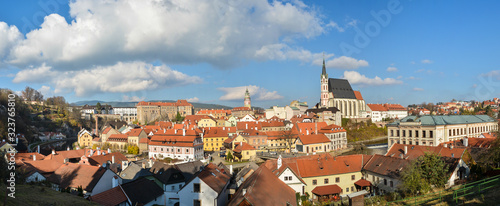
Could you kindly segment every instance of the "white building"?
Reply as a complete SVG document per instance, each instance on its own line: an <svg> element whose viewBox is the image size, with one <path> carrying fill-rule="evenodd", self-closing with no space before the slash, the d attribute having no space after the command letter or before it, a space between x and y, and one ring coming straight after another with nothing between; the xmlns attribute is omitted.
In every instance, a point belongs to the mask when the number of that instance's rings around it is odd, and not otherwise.
<svg viewBox="0 0 500 206"><path fill-rule="evenodd" d="M121 116L123 121L130 122L132 122L136 120L137 118L137 108L135 107L114 107L113 109L113 113Z"/></svg>
<svg viewBox="0 0 500 206"><path fill-rule="evenodd" d="M230 177L227 172L218 167L214 164L210 163L199 173L196 176L186 183L186 185L178 192L180 200L180 205L192 205L197 206L201 205L206 206L223 206L227 204L228 200L228 186L230 181Z"/></svg>
<svg viewBox="0 0 500 206"><path fill-rule="evenodd" d="M382 121L387 118L394 119L402 119L409 115L408 114L407 109L402 106L398 104L367 104L366 116L371 117L372 122L378 122Z"/></svg>
<svg viewBox="0 0 500 206"><path fill-rule="evenodd" d="M404 144L423 145L436 146L444 142L452 141L464 138L465 137L478 137L483 133L498 131L498 121L486 115L451 115L449 116L423 116L419 117L415 116L409 116L393 123L387 124L388 136L388 145L389 147L395 143Z"/></svg>
<svg viewBox="0 0 500 206"><path fill-rule="evenodd" d="M159 134L152 136L149 145L149 158L162 159L167 158L187 160L199 160L203 158L203 149L202 134L194 130L178 129L172 129L168 130L167 129L165 134Z"/></svg>
<svg viewBox="0 0 500 206"><path fill-rule="evenodd" d="M288 106L283 107L273 106L272 108L268 109L265 110L266 119L269 119L275 116L281 119L284 119L289 120L295 115L301 114L300 111L300 109L296 107Z"/></svg>

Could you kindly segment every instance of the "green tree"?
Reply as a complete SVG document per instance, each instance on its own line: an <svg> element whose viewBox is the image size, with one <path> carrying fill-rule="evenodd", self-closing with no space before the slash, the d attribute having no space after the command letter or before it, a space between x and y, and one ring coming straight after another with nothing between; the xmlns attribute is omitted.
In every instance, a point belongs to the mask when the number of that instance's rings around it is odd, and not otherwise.
<svg viewBox="0 0 500 206"><path fill-rule="evenodd" d="M127 148L127 153L137 155L139 152L139 147L136 145L129 145Z"/></svg>
<svg viewBox="0 0 500 206"><path fill-rule="evenodd" d="M99 101L96 105L96 109L98 114L100 114L102 110L102 107Z"/></svg>
<svg viewBox="0 0 500 206"><path fill-rule="evenodd" d="M184 116L183 118L179 112L177 112L177 114L175 118L175 121L178 122L182 122L184 120Z"/></svg>
<svg viewBox="0 0 500 206"><path fill-rule="evenodd" d="M480 157L481 161L489 164L492 165L497 168L500 168L500 138L498 138L500 134L500 132L497 132L495 133L497 137L492 143L490 147L485 154Z"/></svg>
<svg viewBox="0 0 500 206"><path fill-rule="evenodd" d="M434 186L438 188L442 188L446 184L447 180L446 176L447 166L442 157L435 154L427 153L426 154L413 161L403 170L402 175L402 189L408 193L414 195L418 193L425 193L431 190L431 186Z"/></svg>

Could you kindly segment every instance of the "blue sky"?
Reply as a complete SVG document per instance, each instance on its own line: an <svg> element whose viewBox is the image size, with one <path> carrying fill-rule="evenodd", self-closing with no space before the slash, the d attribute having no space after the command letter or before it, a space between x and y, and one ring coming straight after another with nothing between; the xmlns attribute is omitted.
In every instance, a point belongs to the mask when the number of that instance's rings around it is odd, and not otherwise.
<svg viewBox="0 0 500 206"><path fill-rule="evenodd" d="M125 101L169 99L186 99L195 102L242 106L245 88L250 90L253 106L268 107L274 105L286 106L293 100L307 101L311 107L319 101L319 81L322 57L326 57L328 77L349 79L355 90L360 90L367 103L398 103L405 106L414 103L448 101L454 98L461 100L485 100L500 96L500 72L498 58L500 43L498 39L500 15L495 9L500 6L497 1L308 1L246 1L240 0L188 1L79 1L50 0L46 1L0 1L0 87L19 91L29 86L39 90L46 96L63 95L69 103L84 100Z"/></svg>

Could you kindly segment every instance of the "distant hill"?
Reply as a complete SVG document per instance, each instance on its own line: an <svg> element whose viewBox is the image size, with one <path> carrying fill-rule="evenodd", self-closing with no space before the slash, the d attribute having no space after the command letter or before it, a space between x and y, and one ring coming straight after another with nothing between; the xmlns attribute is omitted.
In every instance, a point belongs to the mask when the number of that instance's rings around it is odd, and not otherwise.
<svg viewBox="0 0 500 206"><path fill-rule="evenodd" d="M91 105L96 105L99 101L101 105L105 105L106 104L110 105L113 107L135 107L138 102L119 102L113 101L109 102L103 101L94 100L91 100L87 101L80 101L72 103L71 105L76 106L82 106L86 104ZM197 109L232 109L232 107L222 105L214 104L194 103L190 102L196 110ZM148 102L175 102L177 101L169 100L152 100Z"/></svg>

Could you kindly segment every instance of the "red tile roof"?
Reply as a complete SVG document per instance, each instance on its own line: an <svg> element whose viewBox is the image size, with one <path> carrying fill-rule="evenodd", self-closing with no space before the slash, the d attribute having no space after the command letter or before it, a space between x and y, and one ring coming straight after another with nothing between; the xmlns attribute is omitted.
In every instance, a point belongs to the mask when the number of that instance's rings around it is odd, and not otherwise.
<svg viewBox="0 0 500 206"><path fill-rule="evenodd" d="M384 155L375 154L365 166L364 169L371 172L385 176L391 177L394 178L399 178L401 172L406 166L410 164L410 160L404 159L398 157L382 156Z"/></svg>
<svg viewBox="0 0 500 206"><path fill-rule="evenodd" d="M128 135L124 134L113 134L108 137L107 141L118 142L127 142L128 140Z"/></svg>
<svg viewBox="0 0 500 206"><path fill-rule="evenodd" d="M109 161L110 161L111 163L113 155L115 158L115 163L121 164L122 161L128 161L128 160L122 153L118 152L115 152L111 153L103 155L97 155L89 157L88 156L89 162L90 164L94 166L99 166Z"/></svg>
<svg viewBox="0 0 500 206"><path fill-rule="evenodd" d="M196 176L216 192L220 194L230 179L230 177L214 164L210 163Z"/></svg>
<svg viewBox="0 0 500 206"><path fill-rule="evenodd" d="M295 191L283 182L276 177L270 170L263 166L260 166L250 177L245 180L233 196L233 198L229 201L228 206L239 205L290 205L294 206L298 204L295 197ZM243 194L243 189L247 190L245 194Z"/></svg>
<svg viewBox="0 0 500 206"><path fill-rule="evenodd" d="M205 132L204 136L205 138L220 137L228 137L228 132L227 128L223 127L214 127L210 128L205 128Z"/></svg>
<svg viewBox="0 0 500 206"><path fill-rule="evenodd" d="M106 170L105 168L71 163L61 165L48 179L51 182L59 185L59 188L77 188L80 186L85 190L91 192L95 186Z"/></svg>
<svg viewBox="0 0 500 206"><path fill-rule="evenodd" d="M342 189L336 184L332 185L318 186L311 191L312 193L320 196L334 194L338 194L342 193Z"/></svg>
<svg viewBox="0 0 500 206"><path fill-rule="evenodd" d="M257 150L254 147L247 143L242 142L241 144L243 145L238 144L238 146L232 151L240 153L243 151L250 150Z"/></svg>
<svg viewBox="0 0 500 206"><path fill-rule="evenodd" d="M363 100L363 98L360 92L361 91L354 91L355 96L357 100Z"/></svg>
<svg viewBox="0 0 500 206"><path fill-rule="evenodd" d="M444 145L440 145L435 147L431 146L413 145L405 145L396 143L391 146L385 156L391 156L401 158L402 155L406 159L410 160L410 161L418 158L426 153L437 154L444 157L461 158L464 152L465 152L465 148L452 147L444 147ZM404 147L407 146L407 154L404 154Z"/></svg>
<svg viewBox="0 0 500 206"><path fill-rule="evenodd" d="M388 111L388 109L381 104L367 104L367 106L371 109L369 110L376 111Z"/></svg>
<svg viewBox="0 0 500 206"><path fill-rule="evenodd" d="M189 103L185 100L177 100L177 102L147 102L143 101L139 102L136 106L191 106L193 105Z"/></svg>
<svg viewBox="0 0 500 206"><path fill-rule="evenodd" d="M128 200L121 188L121 186L118 186L111 189L95 195L91 196L90 199L92 201L105 206L114 206L124 202Z"/></svg>
<svg viewBox="0 0 500 206"><path fill-rule="evenodd" d="M339 133L337 132L346 132L346 130L342 127L334 124L330 124L332 125L329 125L320 129L318 132L320 134Z"/></svg>
<svg viewBox="0 0 500 206"><path fill-rule="evenodd" d="M218 110L210 109L203 109L205 110L201 110L196 113L198 115L207 114L211 114L224 113L228 115L232 114L231 113L231 110L217 109Z"/></svg>
<svg viewBox="0 0 500 206"><path fill-rule="evenodd" d="M35 168L40 174L44 174L51 173L55 172L63 163L53 160L38 160L34 161L30 160L32 161L25 161L25 164L29 165Z"/></svg>
<svg viewBox="0 0 500 206"><path fill-rule="evenodd" d="M357 181L353 184L355 184L362 187L371 186L373 185L368 181L364 179L361 179Z"/></svg>
<svg viewBox="0 0 500 206"><path fill-rule="evenodd" d="M255 129L253 128L257 127L257 130L261 130L262 129L262 125L261 122L237 122L236 129L238 130Z"/></svg>
<svg viewBox="0 0 500 206"><path fill-rule="evenodd" d="M144 129L140 129L141 128L137 129L133 129L128 132L127 133L128 136L139 136L140 134L143 130Z"/></svg>
<svg viewBox="0 0 500 206"><path fill-rule="evenodd" d="M109 127L106 127L102 133L102 134L106 134L113 128Z"/></svg>
<svg viewBox="0 0 500 206"><path fill-rule="evenodd" d="M314 123L296 123L296 126L293 127L293 130L303 135L316 133L316 129L318 131L322 128L328 126L326 122L318 122Z"/></svg>
<svg viewBox="0 0 500 206"><path fill-rule="evenodd" d="M330 142L330 139L323 134L314 134L312 135L299 135L298 137L302 143L303 145L314 144L322 143L326 143Z"/></svg>

